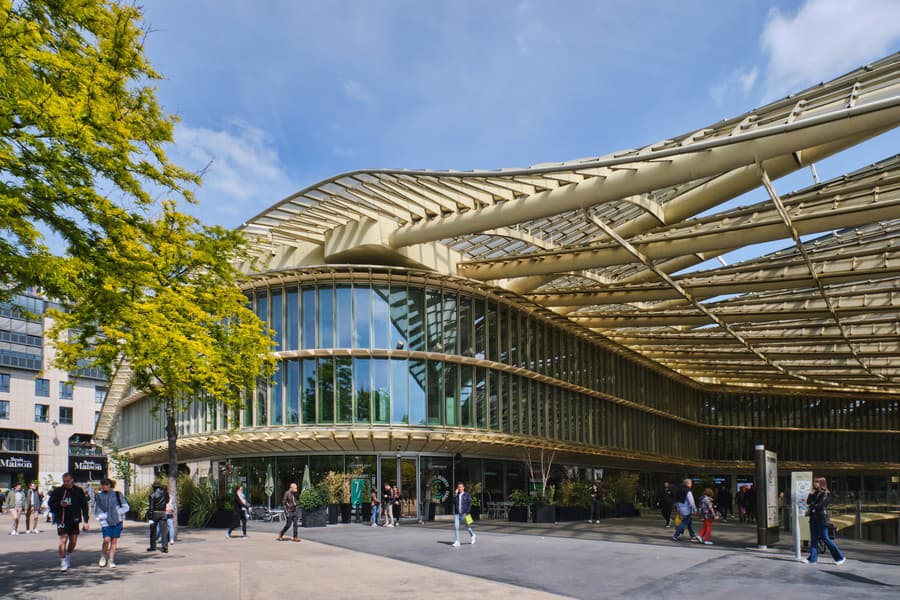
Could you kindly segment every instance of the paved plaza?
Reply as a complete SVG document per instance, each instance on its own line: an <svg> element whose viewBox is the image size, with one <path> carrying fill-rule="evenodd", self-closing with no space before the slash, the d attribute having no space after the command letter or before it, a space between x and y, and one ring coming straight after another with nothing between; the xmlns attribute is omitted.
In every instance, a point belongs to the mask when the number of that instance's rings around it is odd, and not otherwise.
<svg viewBox="0 0 900 600"><path fill-rule="evenodd" d="M249 539L226 539L224 530L183 531L168 555L146 552L145 525L129 522L122 539L117 570L101 569L96 565L100 536L95 530L82 535L69 572L60 573L54 551L56 538L51 532L15 537L7 535L9 519L0 518L0 583L5 597L60 598L82 593L130 599L274 598L297 594L314 598L447 598L460 596L486 598L658 598L679 593L715 592L720 598L753 591L754 595L789 595L793 598L821 598L824 589L829 597L896 598L900 592L900 548L860 542L841 542L850 560L839 568L826 556L817 567L795 563L788 552L789 540L770 552L752 550L753 529L729 522L717 528L720 544L705 547L685 541L676 543L654 519L609 520L599 524L520 525L497 522L477 524L478 542L472 547L464 533L462 548L452 548L453 534L450 521L385 529L354 524L302 530L303 543L275 542L276 523L251 523Z"/></svg>

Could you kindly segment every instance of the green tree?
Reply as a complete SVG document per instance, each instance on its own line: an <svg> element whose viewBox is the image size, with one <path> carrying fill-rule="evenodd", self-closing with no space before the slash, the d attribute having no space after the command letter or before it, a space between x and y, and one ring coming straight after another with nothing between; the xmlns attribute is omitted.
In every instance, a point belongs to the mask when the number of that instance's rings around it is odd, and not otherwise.
<svg viewBox="0 0 900 600"><path fill-rule="evenodd" d="M226 409L231 423L236 425L239 412L259 378L264 385L274 370L271 334L248 306L248 299L236 284L243 278L235 265L246 256L245 241L239 233L219 227L203 227L196 219L177 211L173 202L164 202L162 215L121 230L119 235L102 239L99 251L110 259L105 267L89 270L73 288L73 304L66 311L53 313L56 320L52 334L57 340L57 362L62 368L73 369L84 364L104 368L119 364L118 378L128 374L131 384L152 399L154 410L164 418L167 434L169 487L173 502L177 502L177 416L195 402L219 403Z"/></svg>
<svg viewBox="0 0 900 600"><path fill-rule="evenodd" d="M32 285L41 285L50 297L66 298L70 281L104 257L94 252L99 240L138 219L142 209L153 206L153 195L162 190L174 198L192 200L188 187L198 181L198 177L168 162L163 146L172 141L175 118L164 113L156 100L153 82L161 78L144 57L140 8L105 0L0 0L0 295L8 295L10 290ZM54 256L44 243L43 232L50 232L64 243L66 257Z"/></svg>

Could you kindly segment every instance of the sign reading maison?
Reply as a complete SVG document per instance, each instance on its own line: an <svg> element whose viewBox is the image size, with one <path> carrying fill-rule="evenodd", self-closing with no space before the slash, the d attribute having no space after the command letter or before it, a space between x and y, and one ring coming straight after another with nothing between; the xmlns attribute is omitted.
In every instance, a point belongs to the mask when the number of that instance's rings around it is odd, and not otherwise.
<svg viewBox="0 0 900 600"><path fill-rule="evenodd" d="M11 471L30 471L35 469L34 461L33 457L6 454L4 455L0 455L0 469Z"/></svg>
<svg viewBox="0 0 900 600"><path fill-rule="evenodd" d="M76 481L82 481L97 480L106 476L107 468L107 458L94 456L69 456L69 469Z"/></svg>

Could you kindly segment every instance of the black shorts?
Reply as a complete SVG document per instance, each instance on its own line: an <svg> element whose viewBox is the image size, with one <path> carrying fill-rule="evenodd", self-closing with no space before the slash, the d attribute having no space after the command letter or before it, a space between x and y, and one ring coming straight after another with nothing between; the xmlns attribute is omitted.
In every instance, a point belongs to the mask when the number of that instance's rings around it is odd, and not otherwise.
<svg viewBox="0 0 900 600"><path fill-rule="evenodd" d="M58 536L76 536L79 534L80 526L80 522L75 522L67 521L61 524L57 524L57 530Z"/></svg>

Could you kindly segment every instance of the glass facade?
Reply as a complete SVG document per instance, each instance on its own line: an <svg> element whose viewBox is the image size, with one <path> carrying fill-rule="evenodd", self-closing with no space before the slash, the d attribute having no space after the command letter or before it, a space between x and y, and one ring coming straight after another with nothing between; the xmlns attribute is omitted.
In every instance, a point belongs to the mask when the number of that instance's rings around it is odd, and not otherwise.
<svg viewBox="0 0 900 600"><path fill-rule="evenodd" d="M403 273L332 273L329 279L254 289L249 299L257 315L271 326L280 355L278 370L270 382L262 382L240 416L240 428L379 426L480 430L632 453L635 457L713 461L751 460L754 443L763 443L779 452L780 461L896 462L900 427L900 400L705 391L653 369L624 355L550 312L491 289L475 289L458 280L432 280ZM180 420L182 435L230 428L223 413L200 403ZM128 417L138 405L124 409L119 429L119 446L124 448L157 439L147 427Z"/></svg>

